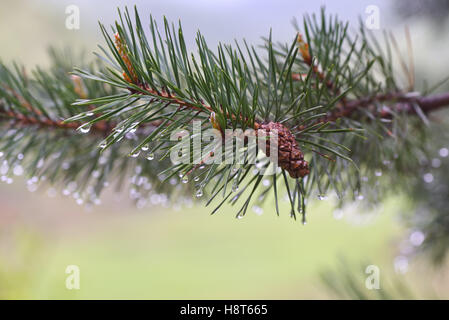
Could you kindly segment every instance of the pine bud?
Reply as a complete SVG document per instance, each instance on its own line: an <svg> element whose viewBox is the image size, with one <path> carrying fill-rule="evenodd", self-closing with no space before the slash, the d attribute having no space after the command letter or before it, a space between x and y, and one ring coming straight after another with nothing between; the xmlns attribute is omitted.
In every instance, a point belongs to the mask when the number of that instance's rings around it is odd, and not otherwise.
<svg viewBox="0 0 449 320"><path fill-rule="evenodd" d="M128 53L128 49L126 45L122 40L120 37L119 33L115 33L115 44L118 51L124 63L125 63L128 73L126 71L123 72L123 76L126 81L130 83L137 84L138 82L138 78L129 58ZM128 72L131 76L131 78L129 77Z"/></svg>
<svg viewBox="0 0 449 320"><path fill-rule="evenodd" d="M71 80L73 84L75 93L82 99L87 99L87 95L82 78L79 76L75 75L71 75Z"/></svg>
<svg viewBox="0 0 449 320"><path fill-rule="evenodd" d="M300 53L306 63L310 65L312 64L312 60L310 55L309 46L303 39L302 35L299 32L297 35L297 42Z"/></svg>
<svg viewBox="0 0 449 320"><path fill-rule="evenodd" d="M210 117L210 121L211 123L213 128L217 130L221 131L221 128L217 119L216 118L215 112L211 112Z"/></svg>

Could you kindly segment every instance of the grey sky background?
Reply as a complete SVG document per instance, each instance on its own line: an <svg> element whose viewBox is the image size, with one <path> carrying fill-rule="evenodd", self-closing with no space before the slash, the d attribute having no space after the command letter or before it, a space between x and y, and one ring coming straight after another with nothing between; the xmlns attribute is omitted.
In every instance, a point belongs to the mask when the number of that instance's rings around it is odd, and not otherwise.
<svg viewBox="0 0 449 320"><path fill-rule="evenodd" d="M291 24L293 18L302 19L303 14L319 13L321 7L325 5L327 13L336 14L342 19L351 21L351 27L357 27L357 21L360 16L364 21L367 17L365 11L368 5L378 5L380 12L380 30L374 32L381 36L384 29L393 30L400 43L404 40L404 24L410 25L415 50L414 54L424 72L443 76L447 73L442 56L449 54L449 47L447 37L430 28L428 22L420 22L416 19L405 21L396 18L392 0L321 0L317 1L303 0L192 0L188 1L176 0L128 0L124 1L114 0L0 0L0 18L1 60L8 62L14 60L23 63L29 67L40 65L44 66L48 62L47 47L52 46L59 48L68 46L75 51L85 50L89 53L97 50L96 45L105 43L98 26L98 20L107 26L111 25L118 16L117 9L127 6L131 9L136 5L145 24L150 14L161 24L164 14L172 22L182 21L185 36L189 49L193 49L196 31L200 29L212 49L218 42L227 43L244 38L251 44L259 44L261 36L267 36L272 27L273 40L283 42L290 41L294 35L294 30ZM65 11L67 5L77 5L80 9L80 30L68 30L65 26L67 15ZM449 23L439 29L449 28Z"/></svg>
<svg viewBox="0 0 449 320"><path fill-rule="evenodd" d="M266 35L272 27L274 38L282 42L291 39L293 33L291 21L294 17L300 19L304 13L319 13L320 7L324 5L329 13L335 13L344 19L355 21L359 16L365 16L365 8L369 5L378 5L381 11L381 25L391 24L391 16L389 8L389 1L383 0L368 0L358 1L352 0L328 1L280 0L276 1L260 0L193 0L189 1L173 0L157 0L145 1L141 0L123 1L56 0L44 1L62 7L69 4L74 4L80 7L82 28L95 28L95 23L99 20L106 24L111 24L117 16L116 8L127 6L131 8L136 4L143 18L151 14L160 22L165 14L170 21L177 21L181 19L186 35L192 39L199 28L209 41L214 42L221 41L227 43L231 42L235 39L245 38L252 42L257 41L262 35ZM99 35L98 29L95 33Z"/></svg>

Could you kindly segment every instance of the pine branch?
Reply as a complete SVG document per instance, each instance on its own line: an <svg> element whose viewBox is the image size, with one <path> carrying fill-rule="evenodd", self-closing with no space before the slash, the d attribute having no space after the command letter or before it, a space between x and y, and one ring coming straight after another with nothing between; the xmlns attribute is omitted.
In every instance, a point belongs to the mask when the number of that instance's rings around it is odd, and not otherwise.
<svg viewBox="0 0 449 320"><path fill-rule="evenodd" d="M301 28L290 43L274 45L270 34L260 50L247 44L219 45L216 50L210 49L200 32L196 38L196 53L191 55L187 50L181 25L177 27L164 20L162 36L155 21L151 17L148 30L144 30L138 11L134 9L134 20L126 8L124 15L119 11L120 20L112 28L112 35L100 24L108 48L101 48L102 65L77 67L72 77L60 71L65 59L57 58L52 72L38 71L28 80L18 68L9 69L3 66L0 73L0 123L14 127L30 138L30 132L61 134L71 133L64 147L78 151L82 136L93 156L87 157L94 167L98 165L99 155L111 152L111 163L123 162L129 165L133 160L141 165L139 154L146 151L148 159L159 158L143 172L148 180L157 183L159 190L171 190L179 177L183 183L195 174L192 185L187 183L184 190L196 189L197 198L208 196L207 204L217 200L215 212L226 202L233 204L244 200L237 216L244 216L251 203L262 205L272 190L277 209L281 191L291 204L291 217L301 214L304 222L307 199L314 195L321 199L331 192L335 192L341 205L349 199L360 198L367 188L375 202L384 192L364 183L378 176L378 170L385 167L385 157L396 170L389 175L390 182L400 183L414 167L419 166L418 155L425 153L425 145L427 114L449 105L449 94L430 94L425 97L410 91L411 84L402 87L396 78L397 72L392 61L389 42L383 47L361 26L355 39L349 35L348 24L327 16L323 10L320 20L306 15ZM173 134L186 129L195 121L199 121L202 129L217 129L225 141L227 130L266 129L279 131L278 164L282 170L269 179L249 173L268 169L270 162L260 165L250 162L248 145L244 144L244 163L208 162L216 150L200 139L201 149L207 150L196 163L170 163L167 159L178 143L170 139ZM13 138L8 136L0 140L10 148L13 144ZM113 165L118 174L126 177L126 169ZM74 168L69 177L76 178L81 168ZM194 133L188 132L190 147L196 138ZM76 136L73 129L94 134ZM394 156L399 152L407 153L398 158ZM257 150L259 156L269 151ZM113 175L110 167L106 175Z"/></svg>
<svg viewBox="0 0 449 320"><path fill-rule="evenodd" d="M322 123L331 122L341 118L351 118L361 109L369 106L375 104L388 102L391 106L385 108L379 112L379 118L392 118L392 112L399 113L404 113L412 115L416 115L418 111L414 106L419 106L422 112L426 114L440 109L449 106L449 93L436 94L422 97L408 94L396 93L398 94L391 93L393 94L383 94L372 97L367 97L345 102L339 109L326 116L318 121Z"/></svg>

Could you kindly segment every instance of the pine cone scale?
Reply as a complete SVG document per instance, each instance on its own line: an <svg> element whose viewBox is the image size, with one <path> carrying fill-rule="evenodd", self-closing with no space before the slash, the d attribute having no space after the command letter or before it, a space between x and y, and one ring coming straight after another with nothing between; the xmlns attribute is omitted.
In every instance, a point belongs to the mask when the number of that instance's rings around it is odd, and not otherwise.
<svg viewBox="0 0 449 320"><path fill-rule="evenodd" d="M301 178L305 176L309 173L309 169L307 161L304 160L304 156L295 138L289 129L280 123L272 122L259 124L258 128L266 131L268 136L270 131L276 131L278 136L278 165L283 169L287 171L292 178ZM270 156L270 142L268 139L266 154Z"/></svg>

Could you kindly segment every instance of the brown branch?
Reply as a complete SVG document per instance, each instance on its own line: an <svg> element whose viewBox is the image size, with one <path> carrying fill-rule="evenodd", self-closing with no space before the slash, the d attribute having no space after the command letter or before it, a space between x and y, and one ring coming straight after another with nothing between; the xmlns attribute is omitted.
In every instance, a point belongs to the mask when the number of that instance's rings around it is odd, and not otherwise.
<svg viewBox="0 0 449 320"><path fill-rule="evenodd" d="M395 112L405 112L411 115L416 114L416 110L413 105L415 104L419 106L425 114L440 109L449 105L449 92L446 93L438 94L423 97L421 96L414 96L410 94L395 93L385 94L364 98L348 101L343 105L339 106L336 110L318 120L318 122L324 123L325 122L333 122L340 118L352 118L356 112L362 108L369 106L375 103L390 102L394 104L392 108ZM392 114L390 110L386 109L379 112L379 117L384 118L391 118Z"/></svg>

